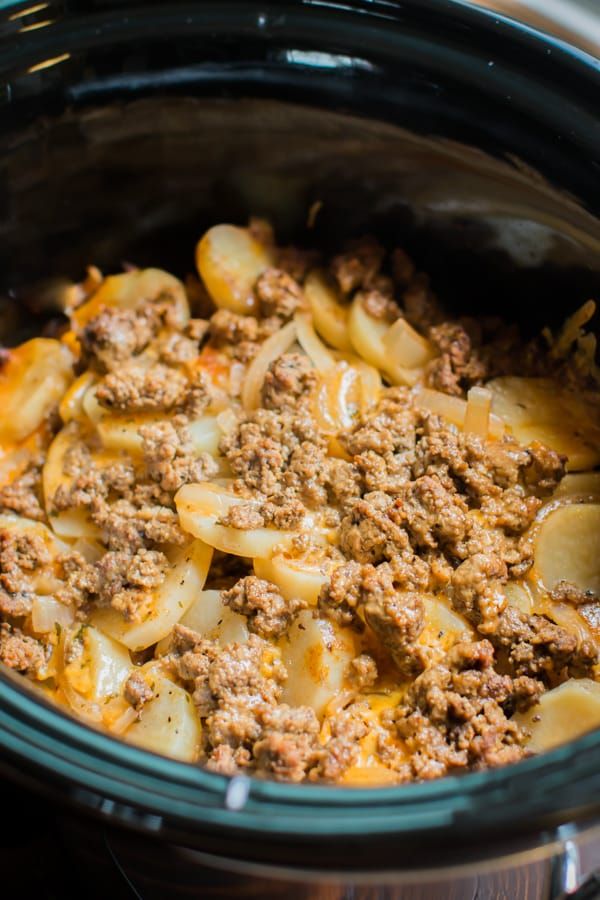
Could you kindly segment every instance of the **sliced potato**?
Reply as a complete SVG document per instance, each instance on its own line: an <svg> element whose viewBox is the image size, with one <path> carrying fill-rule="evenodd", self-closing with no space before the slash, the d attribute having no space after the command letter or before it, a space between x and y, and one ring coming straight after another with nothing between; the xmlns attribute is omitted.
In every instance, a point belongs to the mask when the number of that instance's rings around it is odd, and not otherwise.
<svg viewBox="0 0 600 900"><path fill-rule="evenodd" d="M554 493L552 498L576 496L588 500L600 499L600 472L581 472L579 473L571 473L564 476Z"/></svg>
<svg viewBox="0 0 600 900"><path fill-rule="evenodd" d="M348 330L349 306L341 303L333 282L329 282L324 272L320 270L314 270L308 273L304 286L305 294L311 309L315 328L324 340L334 348L344 351L352 351L352 346Z"/></svg>
<svg viewBox="0 0 600 900"><path fill-rule="evenodd" d="M246 617L232 610L222 602L220 590L203 590L199 594L181 620L181 624L197 632L207 639L216 640L222 646L232 642L245 643L249 635Z"/></svg>
<svg viewBox="0 0 600 900"><path fill-rule="evenodd" d="M99 530L91 521L86 511L82 509L67 509L56 514L52 507L52 501L59 487L67 489L72 485L74 478L64 472L65 458L72 449L84 442L88 434L85 427L73 419L57 434L47 451L46 458L42 471L42 484L46 511L53 531L62 537L69 539L83 537L94 538L99 536ZM92 451L91 456L93 462L101 467L107 467L128 458L122 451L101 449Z"/></svg>
<svg viewBox="0 0 600 900"><path fill-rule="evenodd" d="M52 409L58 405L73 378L73 357L69 350L57 340L46 338L35 338L15 348L6 351L7 357L0 368L0 444L8 444L23 440L41 425Z"/></svg>
<svg viewBox="0 0 600 900"><path fill-rule="evenodd" d="M531 590L527 583L510 581L504 587L504 593L506 597L508 605L519 610L526 614L531 614L534 610L534 598Z"/></svg>
<svg viewBox="0 0 600 900"><path fill-rule="evenodd" d="M41 595L36 595L32 601L31 620L31 626L33 631L40 634L46 634L55 631L57 624L61 627L68 627L74 622L74 610L70 607L60 602L51 596Z"/></svg>
<svg viewBox="0 0 600 900"><path fill-rule="evenodd" d="M73 658L59 670L59 683L71 707L79 714L91 721L103 721L103 715L107 702L119 696L133 667L128 651L120 644L94 626L87 624L83 626L76 626L63 636L63 646L65 650L71 648L70 653Z"/></svg>
<svg viewBox="0 0 600 900"><path fill-rule="evenodd" d="M531 576L534 580L538 579L547 590L551 590L561 579L574 584L583 591L590 591L600 597L600 504L590 503L574 503L557 508L543 520L535 541L534 564Z"/></svg>
<svg viewBox="0 0 600 900"><path fill-rule="evenodd" d="M80 333L87 323L99 313L103 307L109 307L133 310L144 303L168 298L173 301L173 319L176 326L182 328L187 323L190 313L185 289L181 281L170 274L160 269L148 268L111 276L104 279L98 289L89 300L74 310L71 315L72 327L76 333Z"/></svg>
<svg viewBox="0 0 600 900"><path fill-rule="evenodd" d="M218 455L219 443L223 434L217 420L217 416L206 415L198 419L189 421L188 426L195 452L199 455L204 452L214 455Z"/></svg>
<svg viewBox="0 0 600 900"><path fill-rule="evenodd" d="M518 713L512 718L531 733L528 743L528 749L534 752L544 752L578 737L600 726L600 684L590 679L569 679L558 687L542 695L540 702L525 713Z"/></svg>
<svg viewBox="0 0 600 900"><path fill-rule="evenodd" d="M110 608L96 610L92 618L94 624L130 649L136 651L145 649L165 637L186 612L204 586L212 557L212 549L202 542L197 540L184 547L168 552L170 567L163 582L155 589L149 614L140 622L128 622L117 610Z"/></svg>
<svg viewBox="0 0 600 900"><path fill-rule="evenodd" d="M409 369L422 368L436 356L435 348L427 339L420 334L402 317L389 326L383 336L383 344L388 357L396 365Z"/></svg>
<svg viewBox="0 0 600 900"><path fill-rule="evenodd" d="M228 309L239 314L250 314L256 312L257 303L254 291L254 286L259 276L272 265L272 252L252 236L248 229L226 224L211 227L199 241L196 248L196 263L199 274L215 304L219 307Z"/></svg>
<svg viewBox="0 0 600 900"><path fill-rule="evenodd" d="M344 688L349 664L359 651L356 634L349 629L343 629L326 619L314 617L310 609L300 613L281 643L282 661L288 670L288 678L285 684L282 699L291 705L310 705L318 715L322 714L326 705Z"/></svg>
<svg viewBox="0 0 600 900"><path fill-rule="evenodd" d="M418 643L425 649L425 655L428 665L432 665L438 662L451 648L458 641L463 638L472 639L474 632L472 627L463 616L456 612L448 601L441 597L429 595L424 597L425 617L424 627L418 639Z"/></svg>
<svg viewBox="0 0 600 900"><path fill-rule="evenodd" d="M590 469L600 463L600 423L597 409L588 405L582 397L568 390L552 379L507 376L492 380L486 386L492 393L492 409L511 429L517 440L526 445L537 440L558 452L568 457L567 469L571 471Z"/></svg>
<svg viewBox="0 0 600 900"><path fill-rule="evenodd" d="M155 696L143 706L138 720L128 727L123 735L126 740L147 750L184 761L193 762L198 758L202 731L200 719L189 693L166 677L156 674L151 681Z"/></svg>
<svg viewBox="0 0 600 900"><path fill-rule="evenodd" d="M386 348L385 339L390 327L385 321L375 319L366 312L360 298L356 296L351 305L348 322L350 340L357 353L371 365L384 372L389 380L394 384L414 385L421 375L421 371L417 368L410 369L398 363L393 354Z"/></svg>
<svg viewBox="0 0 600 900"><path fill-rule="evenodd" d="M275 584L286 599L302 598L311 606L316 606L321 587L326 583L332 570L340 564L340 560L332 557L326 553L323 547L316 545L313 549L299 557L295 557L291 551L283 551L274 555L269 559L254 559L254 568L256 575Z"/></svg>
<svg viewBox="0 0 600 900"><path fill-rule="evenodd" d="M235 555L251 558L256 557L269 557L276 546L288 541L294 536L294 532L278 530L266 527L244 530L218 524L218 520L233 506L252 502L234 495L217 485L205 482L183 486L175 496L175 502L179 516L181 528L218 550Z"/></svg>

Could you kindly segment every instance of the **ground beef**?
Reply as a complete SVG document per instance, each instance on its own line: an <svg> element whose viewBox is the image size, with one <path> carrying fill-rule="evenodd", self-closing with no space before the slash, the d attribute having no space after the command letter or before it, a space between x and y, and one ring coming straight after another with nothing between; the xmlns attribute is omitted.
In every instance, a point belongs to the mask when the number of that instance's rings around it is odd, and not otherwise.
<svg viewBox="0 0 600 900"><path fill-rule="evenodd" d="M287 631L296 614L307 605L300 598L285 599L275 585L268 581L252 576L247 576L236 583L231 589L221 592L221 600L234 611L247 617L249 630L266 639L278 639Z"/></svg>
<svg viewBox="0 0 600 900"><path fill-rule="evenodd" d="M6 529L0 531L0 613L10 617L21 617L30 614L34 594L32 590L32 576L48 567L52 559L45 542L38 535Z"/></svg>
<svg viewBox="0 0 600 900"><path fill-rule="evenodd" d="M196 455L186 420L184 416L177 416L171 419L140 427L139 432L142 438L142 448L149 477L159 483L162 490L175 493L183 484L208 480L218 473L218 465L212 456L207 453Z"/></svg>
<svg viewBox="0 0 600 900"><path fill-rule="evenodd" d="M291 531L299 528L306 514L306 509L299 500L284 498L277 498L277 502L267 501L263 503L242 503L231 506L227 512L218 519L218 524L243 530L250 530L265 527L273 527L279 530Z"/></svg>
<svg viewBox="0 0 600 900"><path fill-rule="evenodd" d="M575 636L543 616L526 614L508 606L499 620L498 626L489 638L500 653L506 657L506 661L516 675L532 676L543 680L552 687L568 677L592 677L593 667L598 663L598 652L588 640L580 640Z"/></svg>
<svg viewBox="0 0 600 900"><path fill-rule="evenodd" d="M160 505L138 505L126 499L120 499L110 505L101 499L94 499L90 507L91 520L101 529L103 542L112 550L134 551L147 545L162 544L183 544L187 539L180 527L177 513L168 507Z"/></svg>
<svg viewBox="0 0 600 900"><path fill-rule="evenodd" d="M204 734L207 763L212 770L231 775L242 769L248 769L280 779L299 781L318 760L320 749L317 739L319 724L313 710L307 707L290 707L279 702L282 686L287 674L274 647L253 633L246 644L231 644L223 648L179 624L174 630L174 643L170 659L176 674L193 688L195 701L201 715L206 716Z"/></svg>
<svg viewBox="0 0 600 900"><path fill-rule="evenodd" d="M398 736L405 742L410 758L410 766L413 777L428 780L460 769L490 767L516 761L524 755L525 733L509 717L515 709L525 709L537 702L542 688L541 683L525 676L515 679L494 670L493 646L486 640L476 643L459 643L454 646L444 662L425 671L412 683L403 702L385 720L395 724Z"/></svg>
<svg viewBox="0 0 600 900"><path fill-rule="evenodd" d="M26 591L19 591L10 593L0 588L0 613L11 618L16 617L22 617L28 615L31 611L34 594Z"/></svg>
<svg viewBox="0 0 600 900"><path fill-rule="evenodd" d="M373 492L353 504L349 512L341 521L339 535L340 547L346 556L359 562L376 564L389 559L405 550L409 547L409 537L406 531L395 515L398 509L385 493Z"/></svg>
<svg viewBox="0 0 600 900"><path fill-rule="evenodd" d="M128 677L124 687L124 699L139 712L145 704L152 699L154 695L152 689L144 678L141 673L135 671Z"/></svg>
<svg viewBox="0 0 600 900"><path fill-rule="evenodd" d="M0 512L13 512L30 519L42 521L46 518L42 503L42 487L41 480L42 460L35 459L27 466L24 472L8 484L0 488Z"/></svg>
<svg viewBox="0 0 600 900"><path fill-rule="evenodd" d="M391 265L393 278L394 282L398 287L403 288L411 283L416 271L414 262L409 256L403 248L395 248L391 254Z"/></svg>
<svg viewBox="0 0 600 900"><path fill-rule="evenodd" d="M105 307L85 325L81 335L81 343L85 361L101 371L113 371L127 363L144 349L156 335L160 324L160 317L150 304L146 304L140 309L136 310Z"/></svg>
<svg viewBox="0 0 600 900"><path fill-rule="evenodd" d="M262 403L265 408L274 410L287 409L293 412L297 407L299 402L310 394L317 382L317 373L306 356L298 353L287 353L272 362L265 376L262 389Z"/></svg>
<svg viewBox="0 0 600 900"><path fill-rule="evenodd" d="M348 296L358 289L372 287L374 280L379 273L384 257L384 248L373 238L368 236L349 243L347 250L333 258L330 265L331 271L344 295Z"/></svg>
<svg viewBox="0 0 600 900"><path fill-rule="evenodd" d="M319 264L320 258L319 252L312 249L301 248L296 246L289 246L277 249L276 259L277 267L285 272L299 284L303 283L309 270Z"/></svg>
<svg viewBox="0 0 600 900"><path fill-rule="evenodd" d="M318 432L312 419L303 412L294 413L283 411L279 413L261 409L240 420L237 426L221 439L220 449L233 471L244 487L260 493L270 499L280 496L287 490L297 494L308 502L321 502L326 495L324 488L319 489L326 476L325 451L326 441Z"/></svg>
<svg viewBox="0 0 600 900"><path fill-rule="evenodd" d="M148 611L153 600L152 592L163 582L168 566L168 561L162 552L140 548L134 552L120 551L112 551L105 553L95 565L96 583L90 578L88 584L92 587L96 602L101 606L110 605L121 613L129 621L140 621Z"/></svg>
<svg viewBox="0 0 600 900"><path fill-rule="evenodd" d="M397 303L387 294L375 289L360 292L357 296L365 311L373 318L391 323L397 320L401 316L401 311Z"/></svg>
<svg viewBox="0 0 600 900"><path fill-rule="evenodd" d="M416 643L424 625L424 606L422 594L413 590L406 590L404 573L400 571L401 567L384 564L376 567L351 561L333 571L329 582L321 590L318 603L321 611L342 625L350 625L361 629L365 620L403 675L409 675L422 670L424 663L420 648Z"/></svg>
<svg viewBox="0 0 600 900"><path fill-rule="evenodd" d="M229 352L233 358L245 363L249 362L257 353L260 347L260 343L280 327L281 321L276 317L260 320L250 315L240 315L224 309L219 309L212 316L209 323L209 336L211 345Z"/></svg>
<svg viewBox="0 0 600 900"><path fill-rule="evenodd" d="M360 691L372 688L376 683L378 676L378 672L376 662L369 654L363 653L353 659L351 662L348 673L348 678L356 687Z"/></svg>
<svg viewBox="0 0 600 900"><path fill-rule="evenodd" d="M160 349L160 360L170 366L178 366L194 360L198 357L199 353L198 341L177 333L168 336L161 344ZM209 323L205 323L207 328Z"/></svg>
<svg viewBox="0 0 600 900"><path fill-rule="evenodd" d="M258 301L261 316L267 318L275 316L284 321L289 320L303 303L303 294L300 286L291 275L281 269L271 268L264 271L259 277L256 283L255 290Z"/></svg>
<svg viewBox="0 0 600 900"><path fill-rule="evenodd" d="M401 674L408 677L413 676L424 668L425 663L420 648L416 642L425 624L425 609L422 594L415 592L402 591L395 585L392 572L387 566L381 566L363 574L362 584L364 617L367 623L390 654Z"/></svg>
<svg viewBox="0 0 600 900"><path fill-rule="evenodd" d="M360 753L360 741L367 735L369 728L365 721L365 716L368 710L368 705L363 702L357 702L328 718L328 724L330 731L330 735L320 755L318 766L311 774L312 778L318 777L328 781L337 781L347 769L359 761Z"/></svg>
<svg viewBox="0 0 600 900"><path fill-rule="evenodd" d="M433 326L429 329L428 337L440 354L427 366L427 385L448 394L460 396L472 386L479 383L488 376L485 364L472 345L471 338L461 324L447 323Z"/></svg>
<svg viewBox="0 0 600 900"><path fill-rule="evenodd" d="M551 599L556 602L568 603L577 606L593 603L597 603L598 599L592 590L584 590L572 583L566 580L559 580L555 585L550 592Z"/></svg>
<svg viewBox="0 0 600 900"><path fill-rule="evenodd" d="M298 782L303 780L308 770L314 767L321 755L321 748L317 738L319 731L319 722L313 710L309 707L292 708L284 704L280 704L264 714L262 725L263 729L260 739L254 743L253 754L257 772L267 774L279 780Z"/></svg>
<svg viewBox="0 0 600 900"><path fill-rule="evenodd" d="M444 321L444 316L442 308L437 298L430 288L428 277L422 273L418 273L413 276L402 294L402 307L407 320L418 330L428 333L430 328ZM404 263L401 268L401 275L404 269Z"/></svg>
<svg viewBox="0 0 600 900"><path fill-rule="evenodd" d="M0 661L10 668L37 678L43 676L52 648L33 638L23 633L20 629L5 622L0 625Z"/></svg>
<svg viewBox="0 0 600 900"><path fill-rule="evenodd" d="M499 617L506 607L506 598L503 591L503 585L507 579L507 568L503 561L494 553L477 553L460 564L452 575L452 601L455 608L469 619L481 630L485 632L493 631L498 627Z"/></svg>
<svg viewBox="0 0 600 900"><path fill-rule="evenodd" d="M183 371L157 363L147 368L130 365L117 372L109 373L97 387L96 396L99 403L108 409L121 412L161 411L166 412L183 412L192 418L200 416L209 404L210 392L207 376L200 370L195 370L189 378Z"/></svg>

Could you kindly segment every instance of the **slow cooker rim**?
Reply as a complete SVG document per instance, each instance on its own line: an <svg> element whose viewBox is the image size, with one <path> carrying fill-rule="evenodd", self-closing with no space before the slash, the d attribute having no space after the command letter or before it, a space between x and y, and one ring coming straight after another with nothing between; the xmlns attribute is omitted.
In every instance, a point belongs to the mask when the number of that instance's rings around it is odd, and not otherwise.
<svg viewBox="0 0 600 900"><path fill-rule="evenodd" d="M111 818L130 820L129 808L170 820L192 822L241 833L248 831L270 835L341 837L386 835L427 831L479 817L482 835L487 828L484 819L492 817L494 830L498 827L497 813L510 805L513 822L516 809L535 782L537 799L546 799L554 787L556 803L530 803L531 829L550 828L573 816L565 811L568 802L573 812L592 814L599 803L593 799L600 782L596 760L600 742L599 730L553 750L509 766L425 782L368 788L327 785L299 785L248 778L248 799L241 809L228 808L228 789L232 779L208 771L199 766L154 754L86 725L35 693L18 675L4 673L0 680L0 747L13 759L24 760L43 778L49 776L60 780L78 804L97 810L99 804L108 812L107 800L119 805L110 809ZM576 784L582 797L571 795ZM571 773L565 783L564 771Z"/></svg>
<svg viewBox="0 0 600 900"><path fill-rule="evenodd" d="M99 763L107 767L102 789L108 797L118 786L123 792L116 799L151 812L159 807L162 816L180 816L188 821L214 824L232 830L273 833L301 836L309 827L312 834L344 836L363 835L368 822L369 834L390 834L419 828L418 805L421 825L426 830L436 818L436 806L449 799L463 801L444 813L448 822L469 816L475 809L465 801L481 794L485 804L493 797L504 805L511 796L515 801L522 796L522 784L532 778L542 779L569 768L568 786L583 785L590 797L589 810L600 804L593 802L595 784L593 758L600 745L600 732L590 734L550 752L506 768L449 777L435 782L378 788L345 788L330 786L292 785L251 779L248 805L240 811L223 808L229 780L203 769L152 754L95 731L37 697L11 673L0 673L0 747L14 758L31 760L40 772L59 774L61 765L70 767L65 779L93 795L96 787L87 779ZM536 45L554 48L565 62L580 67L582 72L600 74L600 62L585 52L523 24L488 10L473 7L464 0L408 0L406 8L458 11L470 22L485 22L490 28L492 19L514 34ZM554 802L544 808L541 817L558 821L569 801L564 794L565 785L561 779L561 792L557 789ZM125 780L125 775L148 777L155 792L149 801L145 792ZM336 9L339 4L319 2L317 7ZM171 792L170 788L188 792L188 797ZM305 818L298 815L305 807L311 814ZM343 7L365 5L352 0ZM48 742L42 762L43 738ZM360 817L346 815L347 811L360 812ZM413 816L408 823L404 818L409 810ZM312 0L306 0L307 9L313 6ZM5 10L19 3L4 4ZM122 773L119 781L113 768ZM586 807L580 800L578 809Z"/></svg>

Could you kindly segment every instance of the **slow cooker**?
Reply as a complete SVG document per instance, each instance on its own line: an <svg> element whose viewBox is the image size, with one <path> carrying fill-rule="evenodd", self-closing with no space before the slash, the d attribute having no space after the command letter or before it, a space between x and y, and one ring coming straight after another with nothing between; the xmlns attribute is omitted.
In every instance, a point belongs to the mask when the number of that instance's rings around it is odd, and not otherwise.
<svg viewBox="0 0 600 900"><path fill-rule="evenodd" d="M16 307L18 316L6 316L4 342L36 330L49 311L28 306L32 283L45 275L79 277L88 262L116 271L124 261L158 265L182 274L191 269L194 240L214 221L243 221L249 213L270 217L284 240L302 235L308 207L321 201L314 240L329 247L366 230L401 241L428 273L445 302L454 310L501 311L532 329L561 320L588 296L600 296L600 62L585 52L495 12L454 0L288 0L284 2L138 2L131 0L34 0L0 4L0 242L2 307ZM236 896L309 898L484 897L600 897L595 877L582 878L599 863L600 787L600 732L511 767L394 788L344 789L226 778L125 745L76 721L40 700L18 677L0 674L0 770L4 776L45 793L70 810L73 842L84 855L99 840L117 859L135 897ZM507 866L537 875L504 881Z"/></svg>

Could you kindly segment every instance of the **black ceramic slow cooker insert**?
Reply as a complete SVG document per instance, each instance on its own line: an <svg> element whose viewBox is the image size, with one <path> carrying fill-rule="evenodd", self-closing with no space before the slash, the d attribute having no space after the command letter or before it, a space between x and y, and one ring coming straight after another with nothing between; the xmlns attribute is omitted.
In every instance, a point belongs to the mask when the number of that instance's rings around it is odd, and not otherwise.
<svg viewBox="0 0 600 900"><path fill-rule="evenodd" d="M44 3L3 3L0 16L0 290L22 309L12 340L40 326L21 303L35 279L54 274L79 278L88 262L116 272L124 260L183 273L191 269L193 245L203 229L218 221L243 222L250 213L270 217L282 239L303 239L307 208L318 199L322 205L313 239L327 247L367 230L408 248L451 310L502 313L532 330L561 320L591 295L600 297L600 64L593 57L527 27L457 0L305 0L301 2L154 2L50 0ZM252 781L233 784L223 777L137 749L88 728L38 699L18 677L0 673L0 765L3 772L103 821L185 848L204 864L244 873L318 879L330 876L354 886L401 882L410 873L474 865L519 853L530 860L555 853L580 830L590 829L600 812L599 732L508 768L393 788L348 789Z"/></svg>

